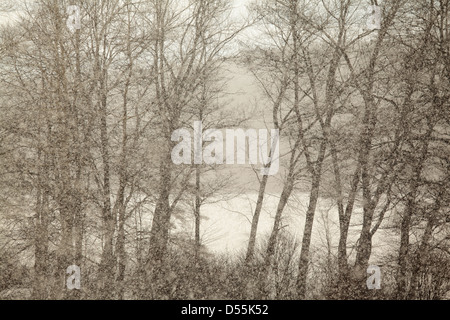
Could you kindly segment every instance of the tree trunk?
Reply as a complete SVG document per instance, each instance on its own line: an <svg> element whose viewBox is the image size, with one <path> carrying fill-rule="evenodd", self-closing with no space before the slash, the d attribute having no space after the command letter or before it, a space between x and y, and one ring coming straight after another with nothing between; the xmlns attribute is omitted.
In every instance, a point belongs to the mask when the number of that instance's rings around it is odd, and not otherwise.
<svg viewBox="0 0 450 320"><path fill-rule="evenodd" d="M103 202L102 212L103 224L103 238L104 244L100 266L100 279L99 283L100 295L102 299L109 299L113 297L114 285L114 268L115 264L114 251L114 235L116 227L116 219L115 214L111 209L110 164L109 148L107 124L106 118L107 116L107 99L104 93L105 87L104 79L102 79L100 87L101 96L102 98L100 104L100 124L101 146L101 150L103 166L103 188L102 192Z"/></svg>
<svg viewBox="0 0 450 320"><path fill-rule="evenodd" d="M171 158L170 151L165 151L166 155L161 161L160 168L159 194L155 210L154 212L152 225L150 233L150 246L146 268L147 280L151 290L151 294L154 299L157 291L153 286L157 283L157 279L163 277L163 259L167 248L170 226L171 210L169 200L171 188Z"/></svg>
<svg viewBox="0 0 450 320"><path fill-rule="evenodd" d="M312 183L309 203L307 211L300 256L299 271L297 278L297 294L299 299L304 299L306 295L306 288L307 276L309 261L309 256L315 212L319 196L321 177L322 179L322 168L326 150L326 142L324 141L321 146L316 167L313 173L313 178Z"/></svg>
<svg viewBox="0 0 450 320"><path fill-rule="evenodd" d="M33 286L33 298L36 300L44 300L48 298L47 287L48 282L47 275L49 261L48 258L48 236L49 216L48 218L49 210L49 196L42 184L41 174L39 174L38 190L37 195L35 238L35 266L34 264L35 276Z"/></svg>
<svg viewBox="0 0 450 320"><path fill-rule="evenodd" d="M427 223L423 237L419 248L415 257L414 262L411 278L411 282L410 289L406 296L409 300L418 299L419 279L420 274L423 269L426 266L429 254L429 244L432 238L434 222L434 218L431 213L428 218Z"/></svg>
<svg viewBox="0 0 450 320"><path fill-rule="evenodd" d="M433 127L429 123L429 127L423 141L420 156L414 168L412 176L410 180L410 189L407 198L407 202L401 225L400 235L401 239L400 244L398 262L399 270L398 268L397 285L397 297L400 299L405 299L408 294L407 276L409 252L410 241L409 237L411 226L411 220L416 210L416 199L419 187L424 164L428 152L429 140L433 131Z"/></svg>
<svg viewBox="0 0 450 320"><path fill-rule="evenodd" d="M277 243L278 235L281 229L282 215L283 211L289 199L293 189L293 177L289 176L284 186L276 212L273 228L269 239L266 251L266 255L264 265L264 272L263 281L264 285L263 292L265 296L270 295L270 291L269 289L271 285L270 281L272 273L272 268L274 263L274 259L276 252L276 247Z"/></svg>
<svg viewBox="0 0 450 320"><path fill-rule="evenodd" d="M196 183L195 206L194 210L195 222L195 242L194 246L195 246L194 250L195 260L198 261L201 244L200 229L201 219L201 215L200 211L201 207L201 197L200 193L201 191L201 187L200 183L201 175L200 177L201 171L199 165L196 165L195 171L196 175Z"/></svg>
<svg viewBox="0 0 450 320"><path fill-rule="evenodd" d="M245 261L245 265L250 265L253 260L255 250L257 230L260 216L262 209L265 191L266 186L268 181L268 175L264 175L260 184L260 186L255 211L252 219L251 230L247 250Z"/></svg>

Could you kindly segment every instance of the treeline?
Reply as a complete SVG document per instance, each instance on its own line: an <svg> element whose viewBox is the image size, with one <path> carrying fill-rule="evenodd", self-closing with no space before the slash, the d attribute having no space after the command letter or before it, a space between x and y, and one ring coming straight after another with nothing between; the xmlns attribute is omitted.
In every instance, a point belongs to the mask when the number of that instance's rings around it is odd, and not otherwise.
<svg viewBox="0 0 450 320"><path fill-rule="evenodd" d="M450 0L393 0L380 5L379 27L367 27L369 1L261 0L251 2L247 22L236 19L231 1L223 0L120 0L78 1L43 0L21 3L19 21L2 27L0 35L0 184L0 292L20 288L19 297L37 299L325 299L444 299L450 288L450 176L450 50ZM249 114L231 115L224 70L234 63L251 73L260 88L258 104L281 135L281 173L277 177L263 176L256 170L259 191L253 212L242 212L251 216L251 228L246 252L240 257L218 257L207 252L201 238L202 205L221 197L234 181L219 165L174 165L170 155L177 142L172 140L172 133L179 128L191 128L194 121L202 121L205 128L231 128L246 124ZM313 237L319 202L325 198L332 203L339 222L339 242L312 257ZM397 241L383 258L383 283L381 291L366 290L367 269L371 261L375 235L382 229L391 231ZM283 215L290 200L300 190L309 190L301 242L297 243L284 230ZM267 239L258 239L258 226L271 178L283 181L273 227ZM68 290L66 269L73 264L82 269L82 290ZM178 217L193 217L195 229L192 236L171 232ZM68 29L69 5L79 6L81 28ZM357 225L358 241L353 244L348 234ZM151 212L151 223L145 222Z"/></svg>

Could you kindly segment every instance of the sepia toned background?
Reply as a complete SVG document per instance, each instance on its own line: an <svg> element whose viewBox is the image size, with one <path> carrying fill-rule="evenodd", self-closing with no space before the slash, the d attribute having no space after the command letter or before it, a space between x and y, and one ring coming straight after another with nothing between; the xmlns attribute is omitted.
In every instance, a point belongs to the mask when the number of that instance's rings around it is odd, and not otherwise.
<svg viewBox="0 0 450 320"><path fill-rule="evenodd" d="M3 1L0 5L0 299L154 299L158 300L251 299L411 299L438 300L450 298L450 165L450 0L383 1L353 0L103 0L94 1L72 0ZM262 176L261 165L174 165L171 153L178 141L171 141L175 129L193 130L194 121L202 121L204 129L280 130L280 170L275 176ZM381 289L373 289L369 282L373 267L380 269Z"/></svg>

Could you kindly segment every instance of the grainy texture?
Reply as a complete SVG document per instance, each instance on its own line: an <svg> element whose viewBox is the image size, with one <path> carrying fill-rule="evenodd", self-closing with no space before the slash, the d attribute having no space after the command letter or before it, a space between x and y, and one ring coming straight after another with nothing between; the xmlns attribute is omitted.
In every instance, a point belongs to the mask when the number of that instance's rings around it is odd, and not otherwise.
<svg viewBox="0 0 450 320"><path fill-rule="evenodd" d="M450 299L450 0L381 1L351 0L95 0L1 1L0 14L0 299L97 299L101 300L160 299Z"/></svg>

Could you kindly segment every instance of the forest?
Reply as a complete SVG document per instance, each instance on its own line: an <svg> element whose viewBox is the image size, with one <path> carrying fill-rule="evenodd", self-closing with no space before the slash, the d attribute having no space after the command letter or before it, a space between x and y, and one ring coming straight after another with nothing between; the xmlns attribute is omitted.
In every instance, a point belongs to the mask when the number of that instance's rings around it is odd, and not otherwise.
<svg viewBox="0 0 450 320"><path fill-rule="evenodd" d="M15 0L0 1L0 300L450 300L450 0Z"/></svg>

